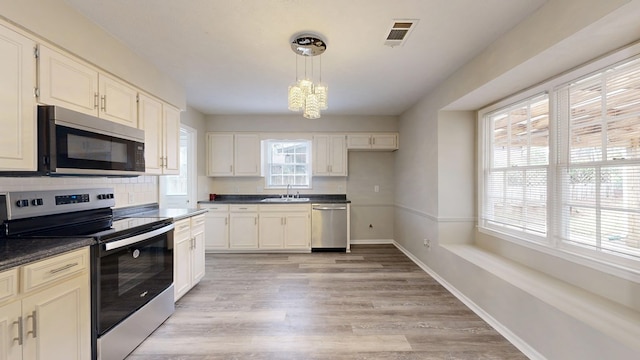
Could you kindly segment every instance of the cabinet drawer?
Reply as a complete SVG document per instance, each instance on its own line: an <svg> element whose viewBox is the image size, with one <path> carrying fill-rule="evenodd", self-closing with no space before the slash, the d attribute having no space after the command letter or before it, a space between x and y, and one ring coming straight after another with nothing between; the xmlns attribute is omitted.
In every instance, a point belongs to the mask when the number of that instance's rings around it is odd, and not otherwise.
<svg viewBox="0 0 640 360"><path fill-rule="evenodd" d="M206 215L202 214L190 218L190 221L191 227L204 226L205 220L205 216Z"/></svg>
<svg viewBox="0 0 640 360"><path fill-rule="evenodd" d="M229 211L229 205L217 204L218 205L210 204L200 204L199 207L201 209L207 209L209 213L210 212L225 212Z"/></svg>
<svg viewBox="0 0 640 360"><path fill-rule="evenodd" d="M257 212L258 210L258 205L230 205L230 211L233 212Z"/></svg>
<svg viewBox="0 0 640 360"><path fill-rule="evenodd" d="M0 273L0 303L6 300L10 299L18 294L18 269L14 268Z"/></svg>
<svg viewBox="0 0 640 360"><path fill-rule="evenodd" d="M82 249L76 251L39 261L22 267L22 291L27 292L40 287L51 284L58 280L66 278L89 269L89 249Z"/></svg>
<svg viewBox="0 0 640 360"><path fill-rule="evenodd" d="M286 204L282 205L278 204L274 205L270 204L268 205L260 205L260 212L293 212L297 213L304 212L310 213L311 208L309 204Z"/></svg>
<svg viewBox="0 0 640 360"><path fill-rule="evenodd" d="M184 232L189 232L190 230L191 224L190 219L184 219L174 223L174 236L175 236Z"/></svg>

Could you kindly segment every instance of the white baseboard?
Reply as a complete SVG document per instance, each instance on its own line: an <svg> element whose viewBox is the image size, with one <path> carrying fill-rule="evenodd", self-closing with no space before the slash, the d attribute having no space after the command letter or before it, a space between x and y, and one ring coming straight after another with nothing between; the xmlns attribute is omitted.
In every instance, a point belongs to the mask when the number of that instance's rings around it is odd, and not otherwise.
<svg viewBox="0 0 640 360"><path fill-rule="evenodd" d="M352 245L359 245L357 244L364 245L387 244L393 244L396 242L392 239L361 239L359 240L351 240L350 243Z"/></svg>
<svg viewBox="0 0 640 360"><path fill-rule="evenodd" d="M453 286L431 269L425 264L398 243L393 240L393 245L406 255L410 259L423 270L437 281L481 318L490 325L530 359L535 360L545 360L546 358L527 343L498 321Z"/></svg>

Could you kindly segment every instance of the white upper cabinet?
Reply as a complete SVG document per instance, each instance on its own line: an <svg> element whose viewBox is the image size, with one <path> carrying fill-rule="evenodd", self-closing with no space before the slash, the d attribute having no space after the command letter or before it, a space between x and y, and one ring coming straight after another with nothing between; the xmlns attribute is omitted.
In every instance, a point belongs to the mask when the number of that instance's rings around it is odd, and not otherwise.
<svg viewBox="0 0 640 360"><path fill-rule="evenodd" d="M398 150L398 133L369 133L367 134L347 134L347 148L350 150Z"/></svg>
<svg viewBox="0 0 640 360"><path fill-rule="evenodd" d="M145 138L145 163L146 173L153 174L162 174L163 169L162 164L163 160L162 123L163 114L162 109L162 102L144 94L140 94L138 108L138 118L139 128L144 130Z"/></svg>
<svg viewBox="0 0 640 360"><path fill-rule="evenodd" d="M207 133L207 176L233 176L233 161L234 145L233 134L211 133Z"/></svg>
<svg viewBox="0 0 640 360"><path fill-rule="evenodd" d="M11 30L0 25L0 80L0 126L2 133L0 140L0 170L7 171L31 171L36 170L36 105L33 92L36 83L35 60L34 54L35 42Z"/></svg>
<svg viewBox="0 0 640 360"><path fill-rule="evenodd" d="M230 176L248 176L259 177L261 156L260 149L260 138L258 134L207 133L207 176L215 176L219 177Z"/></svg>
<svg viewBox="0 0 640 360"><path fill-rule="evenodd" d="M261 159L260 146L260 139L258 134L234 134L234 176L260 176L260 163Z"/></svg>
<svg viewBox="0 0 640 360"><path fill-rule="evenodd" d="M345 141L345 135L313 135L313 176L347 176L347 151Z"/></svg>
<svg viewBox="0 0 640 360"><path fill-rule="evenodd" d="M38 61L39 81L38 87L39 91L38 101L43 104L60 106L84 113L96 116L137 128L137 90L123 82L118 80L79 60L54 50L46 46L40 45Z"/></svg>
<svg viewBox="0 0 640 360"><path fill-rule="evenodd" d="M104 74L99 74L99 98L100 102L98 116L111 121L124 124L133 127L138 127L137 120L137 100L138 90L126 84Z"/></svg>
<svg viewBox="0 0 640 360"><path fill-rule="evenodd" d="M179 174L180 161L179 157L180 149L180 110L168 104L163 104L163 135L164 167L163 174L171 174L175 175Z"/></svg>
<svg viewBox="0 0 640 360"><path fill-rule="evenodd" d="M152 97L142 93L139 94L138 113L138 120L139 128L145 131L145 164L146 172L150 174L179 174L179 129L180 125L179 110Z"/></svg>

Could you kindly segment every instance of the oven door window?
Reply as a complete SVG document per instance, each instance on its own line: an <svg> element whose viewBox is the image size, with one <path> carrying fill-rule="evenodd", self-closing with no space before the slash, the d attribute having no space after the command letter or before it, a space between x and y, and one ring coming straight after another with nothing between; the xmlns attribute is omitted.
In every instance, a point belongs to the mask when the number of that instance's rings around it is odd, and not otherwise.
<svg viewBox="0 0 640 360"><path fill-rule="evenodd" d="M143 242L110 251L100 256L98 281L99 285L99 333L102 334L152 299L171 285L173 281L173 253L168 234L164 234Z"/></svg>
<svg viewBox="0 0 640 360"><path fill-rule="evenodd" d="M134 170L139 171L136 164L137 148L144 145L135 141L119 138L58 125L56 128L56 157L57 167L66 168L96 169L113 170Z"/></svg>

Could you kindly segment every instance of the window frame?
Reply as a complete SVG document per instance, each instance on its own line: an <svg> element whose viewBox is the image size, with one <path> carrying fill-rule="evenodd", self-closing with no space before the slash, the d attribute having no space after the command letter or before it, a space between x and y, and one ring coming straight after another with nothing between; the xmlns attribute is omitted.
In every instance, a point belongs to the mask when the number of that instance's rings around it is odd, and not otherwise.
<svg viewBox="0 0 640 360"><path fill-rule="evenodd" d="M559 170L564 164L559 164L558 133L558 88L607 69L618 64L640 57L640 42L590 61L589 62L501 100L478 111L477 116L478 151L477 184L478 197L477 210L477 224L478 232L528 248L634 281L640 281L640 257L634 258L583 248L561 240L559 235L562 230L561 212L563 208L556 203L563 197ZM535 96L546 91L549 95L549 160L547 180L547 235L543 238L532 238L518 233L485 226L483 210L487 201L485 174L485 168L490 155L488 147L491 143L488 139L487 124L486 118L488 114Z"/></svg>
<svg viewBox="0 0 640 360"><path fill-rule="evenodd" d="M264 178L264 188L267 190L277 190L291 188L289 189L307 190L312 189L312 141L308 139L287 139L273 138L271 139L266 139L262 141L262 174ZM277 184L275 185L271 183L272 178L271 169L271 145L275 143L280 143L284 144L289 143L302 143L306 144L306 163L300 163L294 162L288 165L298 166L304 164L306 170L304 174L308 180L308 184L301 185L291 184L291 186L284 184ZM280 165L287 166L285 162Z"/></svg>

